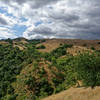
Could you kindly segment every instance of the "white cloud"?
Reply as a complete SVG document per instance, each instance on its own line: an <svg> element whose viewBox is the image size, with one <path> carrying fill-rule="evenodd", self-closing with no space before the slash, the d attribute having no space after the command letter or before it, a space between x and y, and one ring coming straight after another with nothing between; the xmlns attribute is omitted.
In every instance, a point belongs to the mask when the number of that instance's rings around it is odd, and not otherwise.
<svg viewBox="0 0 100 100"><path fill-rule="evenodd" d="M3 21L1 20L0 20L2 23L2 24L6 25L11 26L18 23L18 20L17 19L12 17L13 16L7 16L4 14L0 13L0 18L4 20Z"/></svg>
<svg viewBox="0 0 100 100"><path fill-rule="evenodd" d="M17 37L17 36L13 34L13 32L9 29L5 27L4 29L4 27L0 27L0 39L15 38Z"/></svg>

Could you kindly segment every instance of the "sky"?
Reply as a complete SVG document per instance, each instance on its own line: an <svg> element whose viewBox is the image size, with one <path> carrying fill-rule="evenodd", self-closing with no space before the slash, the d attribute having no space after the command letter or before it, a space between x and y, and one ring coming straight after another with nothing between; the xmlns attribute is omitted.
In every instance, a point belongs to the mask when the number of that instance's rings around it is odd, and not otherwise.
<svg viewBox="0 0 100 100"><path fill-rule="evenodd" d="M76 39L100 39L100 0L0 0L0 39L14 38L23 37L28 39L32 39L51 38L57 38Z"/></svg>

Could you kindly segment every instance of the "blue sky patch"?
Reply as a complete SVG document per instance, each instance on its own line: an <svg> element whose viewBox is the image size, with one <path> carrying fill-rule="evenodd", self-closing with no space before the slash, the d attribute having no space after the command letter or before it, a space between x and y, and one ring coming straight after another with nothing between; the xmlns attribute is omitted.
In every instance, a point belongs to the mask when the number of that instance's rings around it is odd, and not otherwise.
<svg viewBox="0 0 100 100"><path fill-rule="evenodd" d="M15 18L17 17L13 15L14 14L8 13L8 11L4 8L6 7L0 7L0 12L1 14L5 14L7 16Z"/></svg>
<svg viewBox="0 0 100 100"><path fill-rule="evenodd" d="M15 35L19 37L22 37L23 33L23 31L24 33L27 28L25 25L17 25L17 24L13 26L12 30L14 30Z"/></svg>
<svg viewBox="0 0 100 100"><path fill-rule="evenodd" d="M44 22L42 21L37 21L35 24L35 26L38 26Z"/></svg>
<svg viewBox="0 0 100 100"><path fill-rule="evenodd" d="M24 22L29 20L24 17L22 17L20 18L21 22Z"/></svg>
<svg viewBox="0 0 100 100"><path fill-rule="evenodd" d="M6 9L4 7L0 7L0 13L7 13Z"/></svg>

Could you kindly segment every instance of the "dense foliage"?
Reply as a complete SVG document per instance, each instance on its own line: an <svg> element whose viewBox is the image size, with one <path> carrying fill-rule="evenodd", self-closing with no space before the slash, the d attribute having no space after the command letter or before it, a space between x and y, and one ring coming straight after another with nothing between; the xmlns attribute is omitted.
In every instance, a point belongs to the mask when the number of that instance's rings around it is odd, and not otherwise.
<svg viewBox="0 0 100 100"><path fill-rule="evenodd" d="M87 53L86 54L82 54L77 57L77 61L75 63L75 67L76 65L78 75L80 80L82 80L83 84L86 86L91 86L93 89L95 86L99 86L100 84L100 54L95 53L97 54L94 53L92 54Z"/></svg>
<svg viewBox="0 0 100 100"><path fill-rule="evenodd" d="M6 94L13 94L14 92L14 90L12 86L11 87L11 83L15 81L16 79L16 75L17 75L19 74L22 67L22 63L24 60L24 52L20 51L19 48L13 48L12 45L0 45L0 98L4 97Z"/></svg>

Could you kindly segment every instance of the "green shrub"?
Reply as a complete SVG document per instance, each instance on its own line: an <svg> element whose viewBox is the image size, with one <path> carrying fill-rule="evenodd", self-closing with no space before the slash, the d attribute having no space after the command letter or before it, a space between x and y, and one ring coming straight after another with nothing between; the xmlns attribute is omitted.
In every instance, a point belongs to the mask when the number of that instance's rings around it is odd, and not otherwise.
<svg viewBox="0 0 100 100"><path fill-rule="evenodd" d="M95 48L93 47L90 48L93 50L95 50Z"/></svg>
<svg viewBox="0 0 100 100"><path fill-rule="evenodd" d="M13 95L12 95L7 99L10 100L16 100L17 95L15 94Z"/></svg>
<svg viewBox="0 0 100 100"><path fill-rule="evenodd" d="M5 41L8 42L11 44L13 43L13 40L9 38Z"/></svg>
<svg viewBox="0 0 100 100"><path fill-rule="evenodd" d="M70 48L74 45L72 44L64 44L63 47L66 48Z"/></svg>
<svg viewBox="0 0 100 100"><path fill-rule="evenodd" d="M38 49L43 49L47 48L43 45L41 45L36 48Z"/></svg>
<svg viewBox="0 0 100 100"><path fill-rule="evenodd" d="M100 80L100 76L99 78L100 72L100 56L98 56L98 55L94 53L93 54L85 53L87 54L82 54L79 56L78 57L76 62L76 66L78 74L80 78L83 82L83 83L85 86L89 86L93 87L98 86L100 85L100 82L97 80Z"/></svg>
<svg viewBox="0 0 100 100"><path fill-rule="evenodd" d="M46 42L46 40L44 39L42 39L41 42Z"/></svg>

